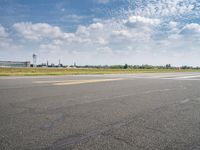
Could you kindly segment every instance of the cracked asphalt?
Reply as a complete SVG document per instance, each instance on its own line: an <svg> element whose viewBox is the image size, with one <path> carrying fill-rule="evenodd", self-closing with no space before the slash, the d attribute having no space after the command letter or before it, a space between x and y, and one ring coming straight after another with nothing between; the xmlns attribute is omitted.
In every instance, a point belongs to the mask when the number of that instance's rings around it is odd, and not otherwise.
<svg viewBox="0 0 200 150"><path fill-rule="evenodd" d="M200 150L200 73L163 73L161 74L109 75L90 75L43 77L0 77L0 149L3 150L98 150L194 150Z"/></svg>

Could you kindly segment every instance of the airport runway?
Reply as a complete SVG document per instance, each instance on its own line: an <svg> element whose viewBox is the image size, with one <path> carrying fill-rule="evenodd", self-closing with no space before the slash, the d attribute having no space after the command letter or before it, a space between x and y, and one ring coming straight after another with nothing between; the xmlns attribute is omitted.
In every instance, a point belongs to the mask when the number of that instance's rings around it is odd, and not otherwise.
<svg viewBox="0 0 200 150"><path fill-rule="evenodd" d="M0 77L0 149L3 150L93 150L200 150L200 73L161 73L159 74L143 74L121 75L90 75L68 76L42 77Z"/></svg>

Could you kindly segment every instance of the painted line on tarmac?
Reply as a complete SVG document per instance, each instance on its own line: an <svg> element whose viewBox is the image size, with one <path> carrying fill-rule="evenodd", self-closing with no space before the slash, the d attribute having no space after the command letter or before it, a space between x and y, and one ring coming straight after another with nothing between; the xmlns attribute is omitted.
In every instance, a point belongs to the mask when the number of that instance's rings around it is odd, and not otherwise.
<svg viewBox="0 0 200 150"><path fill-rule="evenodd" d="M191 75L187 76L177 77L174 78L183 79L188 79L193 78L200 77L200 75L192 75L190 76Z"/></svg>
<svg viewBox="0 0 200 150"><path fill-rule="evenodd" d="M54 83L53 85L61 86L64 85L72 85L81 84L92 83L105 82L114 81L125 80L125 78L120 78L118 79L103 79L89 80L82 80L76 81L78 80L71 82L64 82Z"/></svg>
<svg viewBox="0 0 200 150"><path fill-rule="evenodd" d="M183 104L188 102L192 100L189 99L186 99L182 101L179 103Z"/></svg>
<svg viewBox="0 0 200 150"><path fill-rule="evenodd" d="M183 79L188 78L200 77L200 75L193 74L189 74L187 75L163 75L149 76L131 76L134 78L145 78L150 79L148 78L153 79L155 78L156 80L157 78L160 79L180 79L178 78L182 79L183 77Z"/></svg>
<svg viewBox="0 0 200 150"><path fill-rule="evenodd" d="M145 79L162 79L177 80L200 80L200 75L189 74L187 75L173 75L159 76L135 76L132 78Z"/></svg>
<svg viewBox="0 0 200 150"><path fill-rule="evenodd" d="M161 78L161 79L174 80L187 81L200 81L200 79L196 79L188 78Z"/></svg>
<svg viewBox="0 0 200 150"><path fill-rule="evenodd" d="M55 81L34 81L33 83L39 84L43 84L48 83L46 84L51 83L56 83L69 82L74 82L78 80L57 80ZM82 79L81 81L83 81Z"/></svg>
<svg viewBox="0 0 200 150"><path fill-rule="evenodd" d="M195 101L199 102L200 101L200 97L196 97L192 99L186 99L181 101L180 103L182 104L187 103L191 101Z"/></svg>

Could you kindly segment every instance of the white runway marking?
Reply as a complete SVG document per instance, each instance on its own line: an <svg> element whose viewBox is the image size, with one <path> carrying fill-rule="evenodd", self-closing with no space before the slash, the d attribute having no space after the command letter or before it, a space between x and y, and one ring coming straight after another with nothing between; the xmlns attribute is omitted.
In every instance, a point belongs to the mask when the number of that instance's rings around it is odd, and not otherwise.
<svg viewBox="0 0 200 150"><path fill-rule="evenodd" d="M180 102L181 103L183 104L188 102L192 100L189 99L186 99Z"/></svg>
<svg viewBox="0 0 200 150"><path fill-rule="evenodd" d="M174 78L185 77L185 74L184 76L182 75L162 75L158 76L150 76L150 78ZM193 74L189 74L186 76L193 76Z"/></svg>
<svg viewBox="0 0 200 150"><path fill-rule="evenodd" d="M163 89L161 90L152 90L144 92L146 94L157 92L159 92L172 91L176 89Z"/></svg>
<svg viewBox="0 0 200 150"><path fill-rule="evenodd" d="M200 79L195 79L185 78L187 79L179 78L160 78L162 79L173 80L177 80L190 81L200 81Z"/></svg>
<svg viewBox="0 0 200 150"><path fill-rule="evenodd" d="M182 74L175 74L169 75L170 74L166 75L162 75L148 76L149 75L143 76L132 76L133 80L134 78L137 79L161 79L176 80L198 80L196 81L200 80L200 74L184 74L186 75Z"/></svg>
<svg viewBox="0 0 200 150"><path fill-rule="evenodd" d="M191 75L187 76L176 77L174 78L183 79L188 79L193 78L200 77L200 75L196 75L190 76Z"/></svg>
<svg viewBox="0 0 200 150"><path fill-rule="evenodd" d="M177 80L200 80L200 73L168 73L158 74L154 73L156 74L124 74L106 75L78 75L60 76L45 76L27 77L0 77L0 80L4 80L9 79L7 80L14 79L12 80L21 79L40 79L40 80L48 78L50 79L54 78L56 80L51 82L53 83L59 83L60 81L59 82L60 77L64 78L65 77L75 77L73 76L80 77L99 77L106 77L110 78L115 77L127 79L131 80L132 79L160 79ZM50 82L49 83L52 81L47 81L43 80L45 81L36 81L35 83L39 82L43 83L47 82L46 83ZM67 78L66 80L68 80Z"/></svg>

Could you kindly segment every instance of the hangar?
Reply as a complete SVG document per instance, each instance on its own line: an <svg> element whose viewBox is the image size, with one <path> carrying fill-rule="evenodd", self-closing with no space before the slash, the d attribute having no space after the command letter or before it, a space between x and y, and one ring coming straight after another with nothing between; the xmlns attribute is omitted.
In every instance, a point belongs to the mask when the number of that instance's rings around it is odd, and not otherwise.
<svg viewBox="0 0 200 150"><path fill-rule="evenodd" d="M17 61L0 61L0 67L17 67L15 68L20 67L30 67L30 61L21 62Z"/></svg>

